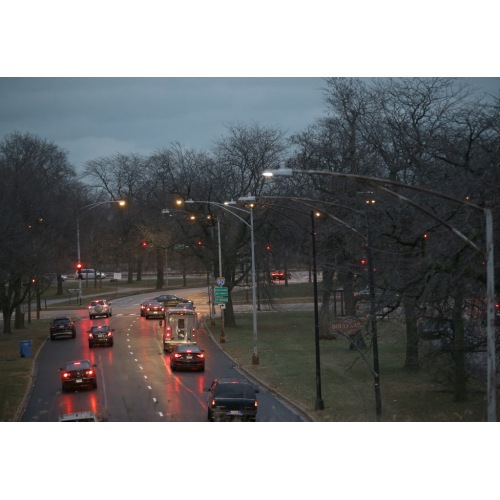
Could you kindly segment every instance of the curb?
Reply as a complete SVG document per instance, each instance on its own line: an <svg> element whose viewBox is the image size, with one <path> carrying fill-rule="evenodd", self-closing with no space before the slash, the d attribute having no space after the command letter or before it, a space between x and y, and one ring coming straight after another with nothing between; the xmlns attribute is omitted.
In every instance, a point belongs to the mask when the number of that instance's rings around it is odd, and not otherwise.
<svg viewBox="0 0 500 500"><path fill-rule="evenodd" d="M259 385L265 388L269 393L278 398L281 402L290 407L305 421L310 422L317 422L317 419L307 410L300 404L292 400L278 392L261 379L250 372L238 364L238 362L227 353L216 340L210 329L206 323L206 315L203 315L202 320L205 331L207 331L213 341L218 347L234 364L237 369L245 374L250 379Z"/></svg>

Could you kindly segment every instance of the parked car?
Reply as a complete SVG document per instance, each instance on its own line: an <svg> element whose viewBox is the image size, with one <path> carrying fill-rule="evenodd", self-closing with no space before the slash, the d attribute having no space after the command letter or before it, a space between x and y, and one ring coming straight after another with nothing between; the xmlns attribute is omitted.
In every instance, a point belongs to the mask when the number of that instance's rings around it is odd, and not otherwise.
<svg viewBox="0 0 500 500"><path fill-rule="evenodd" d="M270 277L272 281L281 281L285 280L285 272L283 271L273 271L270 273ZM290 273L286 273L286 278L289 279L291 278L291 274Z"/></svg>
<svg viewBox="0 0 500 500"><path fill-rule="evenodd" d="M88 307L89 313L89 319L93 319L98 316L112 317L112 307L111 302L109 302L105 299L98 299L92 301Z"/></svg>
<svg viewBox="0 0 500 500"><path fill-rule="evenodd" d="M453 323L451 320L438 317L427 316L419 319L417 325L417 330L420 338L426 340L440 339L443 335L449 338L453 338Z"/></svg>
<svg viewBox="0 0 500 500"><path fill-rule="evenodd" d="M104 324L102 325L96 325L91 327L88 331L88 342L89 348L102 345L112 347L114 343L114 338L113 333L115 330L108 325Z"/></svg>
<svg viewBox="0 0 500 500"><path fill-rule="evenodd" d="M170 355L170 366L172 371L188 369L187 370L205 371L205 355L203 350L196 344L177 344Z"/></svg>
<svg viewBox="0 0 500 500"><path fill-rule="evenodd" d="M258 402L256 395L259 391L258 387L254 386L249 380L242 378L217 378L212 383L210 387L206 389L209 394L207 404L207 413L208 421L233 420L244 420L255 421L257 416Z"/></svg>
<svg viewBox="0 0 500 500"><path fill-rule="evenodd" d="M62 391L64 392L73 389L80 389L84 387L89 387L92 389L97 389L97 377L95 368L97 365L93 364L88 360L77 360L67 362L64 368L60 368L60 372Z"/></svg>
<svg viewBox="0 0 500 500"><path fill-rule="evenodd" d="M53 340L60 337L67 337L76 338L76 327L74 321L70 317L65 315L61 315L53 318L50 323L50 339Z"/></svg>
<svg viewBox="0 0 500 500"><path fill-rule="evenodd" d="M166 309L163 303L154 300L149 301L144 310L144 316L148 319L154 318L165 319L165 311Z"/></svg>
<svg viewBox="0 0 500 500"><path fill-rule="evenodd" d="M155 298L156 301L161 302L168 308L176 307L178 304L185 303L191 303L192 305L193 301L192 300L176 296L176 295L163 294L156 297Z"/></svg>

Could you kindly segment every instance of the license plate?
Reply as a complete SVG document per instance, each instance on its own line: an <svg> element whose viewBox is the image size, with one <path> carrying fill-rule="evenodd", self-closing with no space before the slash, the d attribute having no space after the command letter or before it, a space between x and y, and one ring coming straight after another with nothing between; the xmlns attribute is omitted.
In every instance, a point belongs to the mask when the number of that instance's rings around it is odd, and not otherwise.
<svg viewBox="0 0 500 500"><path fill-rule="evenodd" d="M230 411L226 414L233 416L242 416L242 412L234 410Z"/></svg>
<svg viewBox="0 0 500 500"><path fill-rule="evenodd" d="M76 383L82 383L83 381L83 379L76 379Z"/></svg>
<svg viewBox="0 0 500 500"><path fill-rule="evenodd" d="M192 358L192 356L191 355L187 355L186 358L187 360L191 360Z"/></svg>

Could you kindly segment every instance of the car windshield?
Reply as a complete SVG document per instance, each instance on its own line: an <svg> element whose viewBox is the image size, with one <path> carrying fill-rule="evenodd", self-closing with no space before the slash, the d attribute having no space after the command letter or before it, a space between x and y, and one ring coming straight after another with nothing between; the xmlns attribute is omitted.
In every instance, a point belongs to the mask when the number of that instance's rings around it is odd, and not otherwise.
<svg viewBox="0 0 500 500"><path fill-rule="evenodd" d="M91 328L92 332L95 333L103 332L106 333L109 331L109 326L107 325L104 325L100 326L95 326Z"/></svg>
<svg viewBox="0 0 500 500"><path fill-rule="evenodd" d="M102 300L98 300L100 301L92 301L91 304L93 306L100 305L104 305L104 301Z"/></svg>
<svg viewBox="0 0 500 500"><path fill-rule="evenodd" d="M71 320L67 318L58 318L53 321L53 324L57 325L66 324L69 322L71 322Z"/></svg>

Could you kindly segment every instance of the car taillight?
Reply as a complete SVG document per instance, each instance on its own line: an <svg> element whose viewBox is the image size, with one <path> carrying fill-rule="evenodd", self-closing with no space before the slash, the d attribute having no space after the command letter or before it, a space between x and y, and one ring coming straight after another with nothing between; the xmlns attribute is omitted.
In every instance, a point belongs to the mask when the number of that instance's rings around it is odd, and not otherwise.
<svg viewBox="0 0 500 500"><path fill-rule="evenodd" d="M112 336L112 333L110 332L108 332L107 336L110 337Z"/></svg>
<svg viewBox="0 0 500 500"><path fill-rule="evenodd" d="M63 378L67 378L70 377L70 373L68 372L64 372L62 375Z"/></svg>
<svg viewBox="0 0 500 500"><path fill-rule="evenodd" d="M182 357L182 355L178 353L175 353L174 355L175 356L173 357L177 359Z"/></svg>
<svg viewBox="0 0 500 500"><path fill-rule="evenodd" d="M199 359L203 359L204 358L204 354L202 353L198 353L197 356Z"/></svg>
<svg viewBox="0 0 500 500"><path fill-rule="evenodd" d="M254 402L254 407L257 408L258 406L258 402L256 399Z"/></svg>
<svg viewBox="0 0 500 500"><path fill-rule="evenodd" d="M90 376L94 375L94 372L91 368L90 370L86 370L85 374L88 376Z"/></svg>
<svg viewBox="0 0 500 500"><path fill-rule="evenodd" d="M166 337L170 338L172 334L172 331L171 326L167 326L166 328L165 335Z"/></svg>
<svg viewBox="0 0 500 500"><path fill-rule="evenodd" d="M88 337L91 338L93 338L93 334L91 333L89 333Z"/></svg>
<svg viewBox="0 0 500 500"><path fill-rule="evenodd" d="M212 399L211 404L212 407L216 407L216 400L214 399Z"/></svg>

